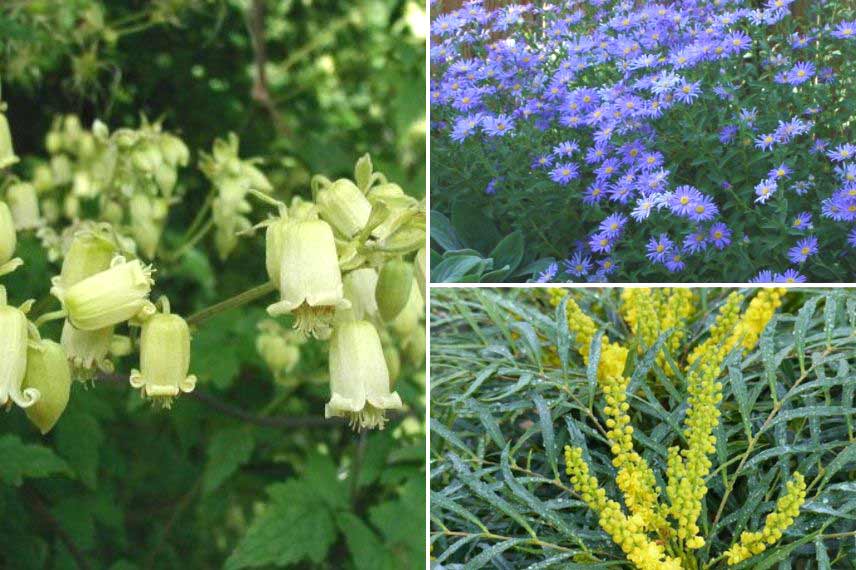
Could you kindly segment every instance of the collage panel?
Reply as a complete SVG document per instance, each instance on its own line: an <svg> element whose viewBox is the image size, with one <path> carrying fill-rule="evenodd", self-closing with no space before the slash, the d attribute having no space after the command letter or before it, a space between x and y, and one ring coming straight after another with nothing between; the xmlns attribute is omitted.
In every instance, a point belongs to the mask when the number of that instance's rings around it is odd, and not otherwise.
<svg viewBox="0 0 856 570"><path fill-rule="evenodd" d="M422 570L426 563L427 378L426 373L426 77L428 20L425 0L0 0L0 570L238 570L247 568L321 570Z"/></svg>
<svg viewBox="0 0 856 570"><path fill-rule="evenodd" d="M439 0L431 4L430 90L432 273L434 282L460 283L587 282L640 283L846 283L856 277L856 138L852 127L856 109L856 4L847 0L612 1Z"/></svg>
<svg viewBox="0 0 856 570"><path fill-rule="evenodd" d="M850 289L692 288L433 288L430 313L431 337L430 549L432 569L489 568L565 569L600 568L681 569L854 568L853 502L856 342L856 292Z"/></svg>

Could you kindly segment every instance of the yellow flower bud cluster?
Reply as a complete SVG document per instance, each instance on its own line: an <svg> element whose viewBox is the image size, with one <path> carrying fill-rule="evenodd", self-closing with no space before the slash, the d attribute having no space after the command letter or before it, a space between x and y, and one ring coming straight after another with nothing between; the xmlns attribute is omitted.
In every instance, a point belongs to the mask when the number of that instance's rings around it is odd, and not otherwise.
<svg viewBox="0 0 856 570"><path fill-rule="evenodd" d="M733 348L735 340L732 334L740 318L740 308L745 296L738 292L732 292L720 308L719 313L714 323L709 330L710 335L708 339L695 347L688 357L688 362L691 366L699 357L712 351L721 351L721 359ZM724 343L724 339L729 339L729 343Z"/></svg>
<svg viewBox="0 0 856 570"><path fill-rule="evenodd" d="M781 288L774 288L772 289L762 289L750 303L730 339L735 343L740 342L746 351L752 350L757 344L761 334L777 309L781 306L783 297L788 290Z"/></svg>
<svg viewBox="0 0 856 570"><path fill-rule="evenodd" d="M671 513L677 524L677 536L684 540L689 548L700 548L705 542L698 536L699 530L697 522L707 490L705 479L712 465L708 455L714 452L716 439L712 432L718 423L719 413L718 405L722 398L722 384L716 381L721 372L722 361L717 351L703 355L700 365L691 369L687 377L687 387L689 394L689 408L686 413L684 434L688 443L687 448L679 452L676 447L670 448L669 452L667 492L671 502Z"/></svg>
<svg viewBox="0 0 856 570"><path fill-rule="evenodd" d="M802 474L795 472L792 480L787 483L785 493L777 501L776 509L766 517L765 525L761 532L752 532L744 531L741 535L740 542L735 544L726 552L727 562L730 567L764 551L768 545L774 545L782 536L784 531L793 524L794 520L798 515L806 496L806 484Z"/></svg>
<svg viewBox="0 0 856 570"><path fill-rule="evenodd" d="M565 446L566 471L574 488L586 504L599 515L599 524L622 549L628 558L639 570L680 570L681 566L678 560L667 555L661 545L648 537L645 531L645 524L641 516L635 514L628 517L623 513L619 504L607 498L604 490L598 485L597 478L590 475L588 467L583 458L581 449Z"/></svg>
<svg viewBox="0 0 856 570"><path fill-rule="evenodd" d="M584 363L588 364L591 344L597 330L596 324L579 306L573 299L569 298L566 305L566 313L569 330L574 334L578 351L583 358ZM604 335L602 339L600 360L598 366L598 378L601 379L622 374L625 366L628 350L618 343L612 342ZM558 306L565 296L567 291L560 289L550 289L549 292L551 304Z"/></svg>
<svg viewBox="0 0 856 570"><path fill-rule="evenodd" d="M624 501L631 514L639 516L643 523L643 528L647 530L666 530L668 525L657 503L660 492L653 472L644 459L634 450L632 438L633 428L630 424L629 409L626 392L629 384L629 379L619 374L614 374L603 379L600 383L606 402L604 412L607 417L606 425L609 430L607 435L613 458L613 464L618 470L616 481L624 496Z"/></svg>
<svg viewBox="0 0 856 570"><path fill-rule="evenodd" d="M693 293L688 289L664 289L630 288L624 290L621 296L622 302L621 313L633 333L642 341L637 348L640 354L648 347L652 346L664 331L672 330L667 345L672 354L680 348L684 333L683 328L695 312ZM657 362L667 375L672 375L672 369L666 366L665 351L661 351L657 356Z"/></svg>

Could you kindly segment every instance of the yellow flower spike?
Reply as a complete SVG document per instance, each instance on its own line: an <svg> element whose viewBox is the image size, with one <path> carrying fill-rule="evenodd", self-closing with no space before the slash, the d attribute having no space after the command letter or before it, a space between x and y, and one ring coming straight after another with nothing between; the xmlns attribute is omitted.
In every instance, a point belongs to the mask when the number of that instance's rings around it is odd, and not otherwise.
<svg viewBox="0 0 856 570"><path fill-rule="evenodd" d="M384 429L386 422L385 412L389 409L401 409L403 404L397 392L392 391L389 372L378 332L372 324L365 321L349 321L337 324L330 342L329 366L330 370L331 398L325 408L325 417L345 417L355 429Z"/></svg>
<svg viewBox="0 0 856 570"><path fill-rule="evenodd" d="M625 516L618 503L607 498L604 490L600 488L596 478L590 475L588 466L583 459L581 449L566 446L564 451L567 473L573 487L587 505L598 514L600 525L622 549L628 558L639 570L680 570L681 566L678 560L665 554L664 549L660 544L650 539L643 531L645 524L640 515Z"/></svg>
<svg viewBox="0 0 856 570"><path fill-rule="evenodd" d="M750 303L740 321L730 340L734 343L740 342L746 352L755 348L764 329L782 303L782 297L786 294L787 290L783 288L761 289Z"/></svg>
<svg viewBox="0 0 856 570"><path fill-rule="evenodd" d="M182 317L169 313L169 304L164 300L164 312L153 315L143 323L140 344L140 370L132 370L130 377L130 386L140 389L143 396L153 399L164 407L169 408L173 398L183 392L187 393L194 390L197 376L188 374L190 362L191 339L188 325Z"/></svg>
<svg viewBox="0 0 856 570"><path fill-rule="evenodd" d="M715 321L709 329L710 337L701 344L696 346L688 357L688 368L703 355L712 352L719 352L724 356L732 349L736 340L732 341L734 331L740 318L740 307L744 299L743 294L736 292L732 292L720 308L719 313ZM730 341L724 343L726 339Z"/></svg>
<svg viewBox="0 0 856 570"><path fill-rule="evenodd" d="M65 351L58 343L48 340L38 340L30 343L27 352L27 366L23 384L24 389L30 389L37 390L41 396L32 406L26 408L25 412L29 419L40 431L44 436L52 429L64 411L69 400L71 381L71 373Z"/></svg>
<svg viewBox="0 0 856 570"><path fill-rule="evenodd" d="M739 542L735 544L726 552L727 562L729 566L737 564L765 550L767 546L771 546L777 542L783 534L794 522L806 497L806 484L803 476L800 472L795 472L791 481L787 482L785 492L777 501L776 509L766 517L764 528L759 532L752 532L744 531Z"/></svg>
<svg viewBox="0 0 856 570"><path fill-rule="evenodd" d="M66 289L55 286L50 291L62 301L69 321L77 328L86 331L94 331L106 328L134 318L144 318L154 313L154 306L147 298L154 282L151 276L153 270L138 260L128 262L120 255L113 259L110 268L88 277Z"/></svg>

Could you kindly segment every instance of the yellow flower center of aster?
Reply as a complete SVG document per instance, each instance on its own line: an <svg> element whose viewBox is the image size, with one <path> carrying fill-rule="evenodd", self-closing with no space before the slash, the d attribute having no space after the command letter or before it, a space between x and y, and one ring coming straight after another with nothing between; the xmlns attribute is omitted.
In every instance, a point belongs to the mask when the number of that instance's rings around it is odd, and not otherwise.
<svg viewBox="0 0 856 570"><path fill-rule="evenodd" d="M662 244L658 244L656 250L658 252L663 252L664 250L664 245Z"/></svg>
<svg viewBox="0 0 856 570"><path fill-rule="evenodd" d="M566 176L570 174L570 170L566 168L562 170L562 175Z"/></svg>
<svg viewBox="0 0 856 570"><path fill-rule="evenodd" d="M689 203L689 198L686 196L684 196L680 198L680 203L683 205L685 205Z"/></svg>
<svg viewBox="0 0 856 570"><path fill-rule="evenodd" d="M723 235L721 231L717 231L713 234L716 239L720 239L724 236Z"/></svg>

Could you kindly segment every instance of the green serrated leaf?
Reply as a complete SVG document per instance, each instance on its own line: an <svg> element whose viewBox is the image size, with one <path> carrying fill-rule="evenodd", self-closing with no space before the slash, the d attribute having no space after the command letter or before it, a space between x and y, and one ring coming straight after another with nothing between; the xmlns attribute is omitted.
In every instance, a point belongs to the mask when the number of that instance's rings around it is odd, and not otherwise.
<svg viewBox="0 0 856 570"><path fill-rule="evenodd" d="M72 472L67 463L48 448L40 445L30 444L25 444L16 435L5 435L0 438L0 479L3 483L18 486L27 478L42 478L54 475L70 475Z"/></svg>
<svg viewBox="0 0 856 570"><path fill-rule="evenodd" d="M214 434L206 450L207 460L202 483L203 494L209 494L217 489L243 465L250 460L255 444L255 440L251 431L243 427L220 430Z"/></svg>

